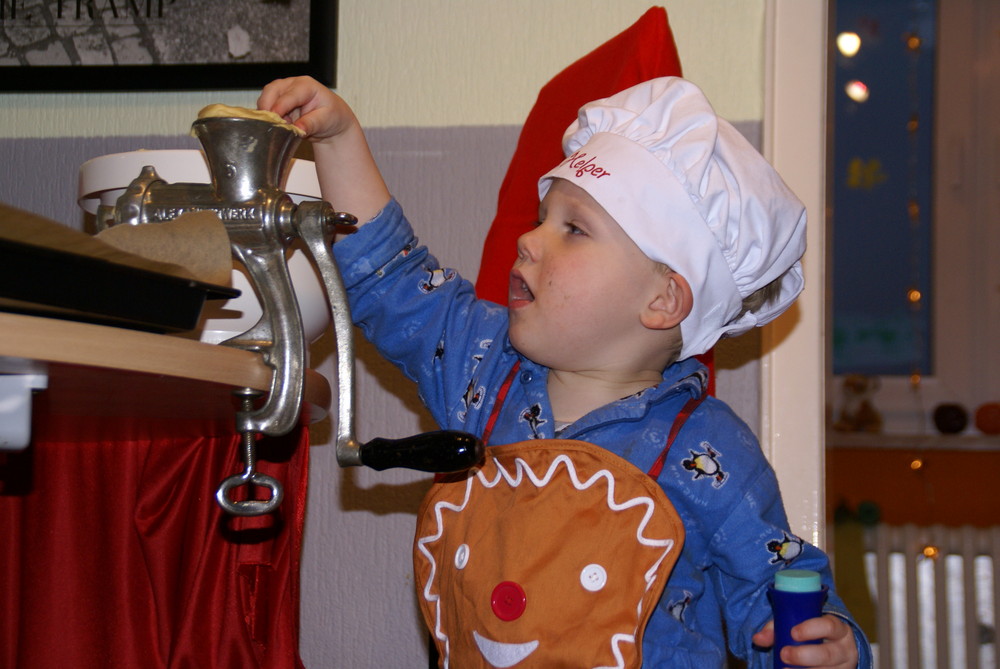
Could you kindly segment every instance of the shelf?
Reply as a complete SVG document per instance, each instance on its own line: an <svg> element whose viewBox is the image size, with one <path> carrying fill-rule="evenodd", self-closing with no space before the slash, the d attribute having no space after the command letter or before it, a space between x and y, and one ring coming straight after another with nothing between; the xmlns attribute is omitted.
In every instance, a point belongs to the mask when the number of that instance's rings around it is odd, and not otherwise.
<svg viewBox="0 0 1000 669"><path fill-rule="evenodd" d="M232 389L246 387L266 391L270 389L272 372L257 353L183 338L98 325L0 312L0 364L0 371L17 371L27 361L37 361L50 376L49 389L40 394L60 395L49 404L62 415L126 415L168 418L215 418L228 415L233 406ZM331 390L326 378L313 370L306 370L304 394L307 421L317 421L325 417L331 405Z"/></svg>
<svg viewBox="0 0 1000 669"><path fill-rule="evenodd" d="M964 434L951 435L933 434L890 434L855 432L842 432L827 430L826 441L827 448L855 448L908 450L985 451L983 452L1000 451L1000 435Z"/></svg>

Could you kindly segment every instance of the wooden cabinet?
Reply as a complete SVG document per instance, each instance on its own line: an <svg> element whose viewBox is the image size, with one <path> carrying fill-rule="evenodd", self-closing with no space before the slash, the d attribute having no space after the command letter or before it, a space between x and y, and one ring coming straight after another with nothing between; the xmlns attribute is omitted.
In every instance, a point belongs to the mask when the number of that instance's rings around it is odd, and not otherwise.
<svg viewBox="0 0 1000 669"><path fill-rule="evenodd" d="M826 457L826 500L829 519L840 504L856 511L860 502L874 502L879 508L881 522L893 524L913 523L924 526L939 524L951 526L972 525L981 527L1000 525L1000 436L879 435L832 432L828 434Z"/></svg>

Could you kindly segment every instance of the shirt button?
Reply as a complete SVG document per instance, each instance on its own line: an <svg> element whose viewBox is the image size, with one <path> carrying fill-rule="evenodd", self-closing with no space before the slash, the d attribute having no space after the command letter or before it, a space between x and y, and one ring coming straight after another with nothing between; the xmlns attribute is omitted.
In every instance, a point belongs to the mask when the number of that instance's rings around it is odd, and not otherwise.
<svg viewBox="0 0 1000 669"><path fill-rule="evenodd" d="M607 579L607 574L605 569L599 564L590 564L583 568L580 577L581 585L587 590L591 592L596 592L602 589L606 585Z"/></svg>
<svg viewBox="0 0 1000 669"><path fill-rule="evenodd" d="M526 384L532 381L533 376L531 371L526 370L521 372L520 379L522 383Z"/></svg>
<svg viewBox="0 0 1000 669"><path fill-rule="evenodd" d="M455 567L460 570L464 568L467 565L469 557L469 546L466 544L461 544L456 551L454 562Z"/></svg>

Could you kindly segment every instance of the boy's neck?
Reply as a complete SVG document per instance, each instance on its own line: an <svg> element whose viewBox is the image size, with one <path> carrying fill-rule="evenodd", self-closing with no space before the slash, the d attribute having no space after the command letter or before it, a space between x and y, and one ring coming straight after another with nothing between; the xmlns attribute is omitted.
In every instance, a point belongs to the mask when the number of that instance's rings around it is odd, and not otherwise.
<svg viewBox="0 0 1000 669"><path fill-rule="evenodd" d="M662 373L650 369L625 376L610 375L591 371L570 372L550 369L547 381L547 388L550 402L555 420L567 423L573 423L592 411L598 408L658 384L662 379Z"/></svg>

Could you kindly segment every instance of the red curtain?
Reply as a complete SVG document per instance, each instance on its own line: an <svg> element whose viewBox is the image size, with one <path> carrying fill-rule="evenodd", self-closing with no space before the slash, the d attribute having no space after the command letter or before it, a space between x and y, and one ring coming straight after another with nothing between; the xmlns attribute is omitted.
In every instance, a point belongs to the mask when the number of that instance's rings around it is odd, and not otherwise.
<svg viewBox="0 0 1000 669"><path fill-rule="evenodd" d="M144 669L234 667L302 667L298 654L299 561L305 504L308 446L307 431L303 428L285 437L261 439L258 448L258 470L281 480L285 488L285 500L277 513L261 518L232 518L223 513L213 497L220 480L241 471L233 420L122 418L56 415L45 391L36 398L32 443L24 452L0 454L0 666L23 669L137 667Z"/></svg>

